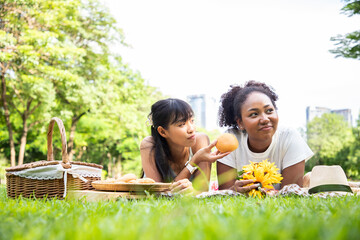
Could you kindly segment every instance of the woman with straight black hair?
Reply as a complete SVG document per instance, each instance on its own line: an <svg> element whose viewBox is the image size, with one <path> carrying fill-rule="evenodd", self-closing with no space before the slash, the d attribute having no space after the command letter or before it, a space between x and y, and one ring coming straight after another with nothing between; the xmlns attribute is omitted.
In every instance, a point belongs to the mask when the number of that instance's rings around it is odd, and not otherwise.
<svg viewBox="0 0 360 240"><path fill-rule="evenodd" d="M149 120L151 127L151 135L143 139L140 148L143 170L145 176L153 179L157 182L173 182L171 188L173 192L188 192L193 190L192 182L194 182L194 189L200 191L207 191L210 178L211 167L211 163L229 154L230 153L211 152L211 149L216 145L216 140L210 144L208 136L203 133L196 132L196 127L194 121L194 114L190 105L184 101L179 99L169 98L157 102L152 105Z"/></svg>

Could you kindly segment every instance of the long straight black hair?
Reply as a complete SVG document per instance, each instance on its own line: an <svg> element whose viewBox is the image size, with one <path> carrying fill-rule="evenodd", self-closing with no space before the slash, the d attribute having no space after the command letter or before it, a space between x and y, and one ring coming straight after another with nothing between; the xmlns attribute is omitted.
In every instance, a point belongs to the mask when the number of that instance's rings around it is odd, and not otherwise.
<svg viewBox="0 0 360 240"><path fill-rule="evenodd" d="M193 117L194 113L190 105L184 101L179 99L169 98L162 100L158 101L152 105L150 115L149 113L149 118L152 124L151 129L151 134L153 138L154 144L151 153L154 151L155 161L157 169L161 176L164 182L170 182L174 180L175 176L173 171L171 170L170 163L173 159L166 139L162 137L159 133L157 129L160 126L166 129L172 124L180 122L185 122L189 119Z"/></svg>

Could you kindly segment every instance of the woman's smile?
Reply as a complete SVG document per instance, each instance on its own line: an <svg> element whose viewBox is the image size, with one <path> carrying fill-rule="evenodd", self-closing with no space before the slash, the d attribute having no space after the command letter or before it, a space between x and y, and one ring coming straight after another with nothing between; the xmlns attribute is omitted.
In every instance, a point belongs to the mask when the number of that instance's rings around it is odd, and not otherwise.
<svg viewBox="0 0 360 240"><path fill-rule="evenodd" d="M263 126L258 130L261 131L269 131L273 129L273 126L269 125L265 126Z"/></svg>

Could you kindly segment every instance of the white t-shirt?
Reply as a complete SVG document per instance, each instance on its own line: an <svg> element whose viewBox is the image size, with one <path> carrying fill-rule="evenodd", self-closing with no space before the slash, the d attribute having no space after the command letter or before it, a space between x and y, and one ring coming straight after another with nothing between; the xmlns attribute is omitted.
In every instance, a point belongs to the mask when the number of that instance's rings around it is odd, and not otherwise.
<svg viewBox="0 0 360 240"><path fill-rule="evenodd" d="M239 130L233 129L226 131L233 134L236 136L240 146L234 151L225 157L218 160L220 162L233 168L237 169L237 171L241 171L243 166L250 164L250 161L255 162L260 162L266 159L270 162L275 162L275 164L280 170L280 174L286 168L304 160L306 161L311 158L314 154L301 136L295 129L279 127L273 136L271 144L265 152L259 153L255 153L250 150L248 146L248 135Z"/></svg>

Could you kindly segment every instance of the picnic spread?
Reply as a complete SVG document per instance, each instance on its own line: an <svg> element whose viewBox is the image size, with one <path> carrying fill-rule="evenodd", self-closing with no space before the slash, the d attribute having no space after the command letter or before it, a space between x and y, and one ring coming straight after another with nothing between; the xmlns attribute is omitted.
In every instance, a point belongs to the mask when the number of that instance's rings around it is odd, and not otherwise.
<svg viewBox="0 0 360 240"><path fill-rule="evenodd" d="M80 191L82 190L69 191L68 199L84 199L88 201L109 200L115 200L119 198L134 199L146 198L148 196L156 194L162 194L166 195L169 191L170 183L162 183L156 182L150 178L137 178L135 174L129 173L131 174L126 174L118 179L114 179L100 180L92 182L92 186L96 189L92 191Z"/></svg>
<svg viewBox="0 0 360 240"><path fill-rule="evenodd" d="M92 183L96 190L88 191L70 191L68 197L70 199L83 199L87 201L112 200L116 200L120 198L133 199L142 199L151 196L172 198L180 196L177 194L169 191L170 183L128 183L121 180L121 177L118 181L113 179L100 181L96 181ZM330 190L313 193L309 193L310 187L301 188L298 184L291 184L284 186L280 191L274 190L265 192L265 197L270 197L274 198L276 197L297 196L302 197L325 198L347 196L354 196L360 194L360 182L342 182L342 184L349 186L352 192L344 191L330 191ZM222 196L234 197L239 196L249 196L248 194L244 194L228 189L226 190L212 190L195 195L193 196L199 199L204 198L208 198ZM316 179L316 168L313 175L313 186L315 184L314 175ZM128 174L123 176L127 179Z"/></svg>
<svg viewBox="0 0 360 240"><path fill-rule="evenodd" d="M108 190L104 191L98 190L77 190L69 191L68 199L77 199L89 201L96 201L107 200L114 201L121 198L124 199L142 199L150 197L150 196L171 198L180 196L180 195L172 193L164 188L163 190L149 191L145 190L141 191L139 187L133 188L130 183L128 190L118 191L112 191ZM266 197L277 198L275 197L297 196L302 197L325 198L335 197L350 196L360 195L360 187L356 184L357 187L352 187L353 193L343 192L321 192L313 194L308 193L309 188L302 188L296 184L292 184L284 186L281 190L265 195ZM215 197L224 196L232 197L241 196L249 196L246 194L239 193L232 190L226 189L228 190L212 190L195 195L193 196L198 199ZM148 189L155 186L155 187L159 184L141 184L144 189Z"/></svg>
<svg viewBox="0 0 360 240"><path fill-rule="evenodd" d="M277 179L271 183L278 183L279 177L274 166L266 161L259 163L251 163L249 166L245 166L246 173L242 174L246 179L252 176L254 180L258 180L266 189L259 186L255 195L251 192L244 194L231 190L212 190L195 195L196 198L208 198L218 196L249 196L261 198L266 197L283 197L290 196L309 197L322 198L346 196L353 196L360 193L360 183L348 182L345 174L342 168L338 165L330 166L315 166L311 172L308 186L302 188L296 184L290 184L285 186L279 191L272 188L269 184L269 179L275 175ZM98 199L116 199L120 197L131 198L144 198L150 195L173 197L178 196L170 191L170 183L157 183L151 179L136 179L135 174L127 174L117 180L112 180L96 181L92 183L97 190L120 191L123 193L108 195L108 192L100 192L96 193L86 192L73 192L70 198L79 198L89 196L88 200L96 200L96 195L98 195ZM263 174L264 167L268 173ZM138 183L142 181L147 183ZM255 178L259 175L262 177Z"/></svg>
<svg viewBox="0 0 360 240"><path fill-rule="evenodd" d="M6 169L7 187L7 193L8 197L15 198L19 196L25 197L69 199L84 199L88 201L111 200L115 200L120 198L131 199L142 199L150 196L175 197L180 195L171 191L171 183L164 183L156 182L150 178L139 178L134 174L130 173L124 175L117 179L113 179L101 180L101 174L102 166L94 163L75 162L69 161L68 156L65 129L62 122L59 118L53 117L50 122L47 135L47 145L48 149L47 160L33 162ZM277 184L281 182L282 178L275 165L265 160L258 163L251 162L250 164L243 167L243 171L239 175L238 180L252 180L260 186L245 194L240 193L232 190L210 190L193 196L197 198L207 198L217 196L246 196L262 198L267 197L297 196L306 197L317 197L321 198L356 195L360 193L360 183L348 182L345 174L342 168L338 165L330 166L315 166L310 173L306 174L309 178L304 187L302 188L296 184L285 185L280 191L274 189L273 184ZM52 142L53 129L56 122L60 131L62 147L62 161L54 161Z"/></svg>

